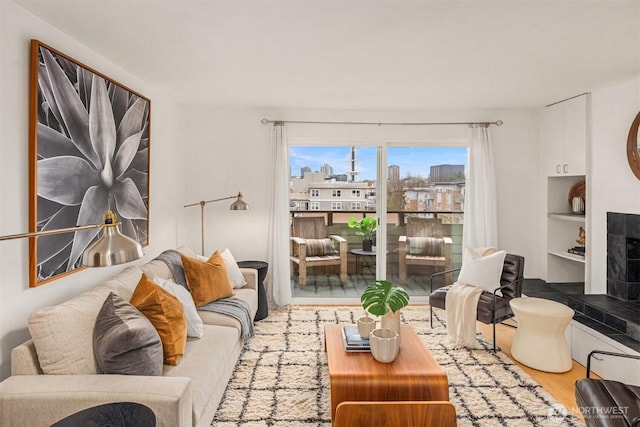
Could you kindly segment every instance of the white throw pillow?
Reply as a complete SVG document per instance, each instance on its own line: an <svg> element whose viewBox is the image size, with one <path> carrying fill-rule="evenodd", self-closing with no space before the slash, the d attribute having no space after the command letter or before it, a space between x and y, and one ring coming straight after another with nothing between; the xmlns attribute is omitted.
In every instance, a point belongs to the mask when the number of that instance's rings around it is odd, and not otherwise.
<svg viewBox="0 0 640 427"><path fill-rule="evenodd" d="M506 255L506 251L488 251L484 248L480 251L465 247L464 250L462 267L458 279L458 283L467 284L479 287L486 291L491 292L500 287L500 280ZM483 253L489 254L482 256Z"/></svg>
<svg viewBox="0 0 640 427"><path fill-rule="evenodd" d="M230 280L234 289L243 288L247 283L238 266L236 261L233 256L230 250L227 247L221 254L227 268Z"/></svg>
<svg viewBox="0 0 640 427"><path fill-rule="evenodd" d="M184 308L185 317L187 322L187 337L201 338L203 335L203 322L198 313L191 295L189 291L181 285L177 284L170 279L164 279L154 275L153 281L161 287L169 292L177 298L182 304Z"/></svg>
<svg viewBox="0 0 640 427"><path fill-rule="evenodd" d="M222 257L225 263L229 278L233 288L236 289L244 287L247 283L230 250L227 247L221 254ZM204 261L208 261L208 258L197 254L197 259Z"/></svg>

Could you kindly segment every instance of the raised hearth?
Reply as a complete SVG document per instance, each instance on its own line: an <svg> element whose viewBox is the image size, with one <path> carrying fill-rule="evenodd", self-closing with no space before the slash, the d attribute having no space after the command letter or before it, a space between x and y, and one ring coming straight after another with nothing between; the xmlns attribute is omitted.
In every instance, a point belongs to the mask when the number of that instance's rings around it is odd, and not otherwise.
<svg viewBox="0 0 640 427"><path fill-rule="evenodd" d="M575 310L574 320L640 353L640 301L626 302L616 298L605 295L584 295L584 283L547 283L539 279L524 279L523 292L526 296L550 299L567 305Z"/></svg>
<svg viewBox="0 0 640 427"><path fill-rule="evenodd" d="M568 305L577 312L613 330L613 334L621 334L626 335L636 340L640 341L640 301L625 301L606 295L574 295L568 297Z"/></svg>

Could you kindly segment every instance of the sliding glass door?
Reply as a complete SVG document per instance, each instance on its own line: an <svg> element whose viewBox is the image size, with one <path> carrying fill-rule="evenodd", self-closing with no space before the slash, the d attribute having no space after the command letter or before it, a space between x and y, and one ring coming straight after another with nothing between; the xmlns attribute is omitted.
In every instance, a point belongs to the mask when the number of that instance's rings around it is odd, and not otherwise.
<svg viewBox="0 0 640 427"><path fill-rule="evenodd" d="M466 147L401 146L389 144L369 145L335 145L290 146L290 257L292 264L291 286L294 298L333 299L358 299L367 285L377 279L387 279L406 288L412 296L428 296L430 274L452 266L459 266L464 204L464 174L466 163Z"/></svg>
<svg viewBox="0 0 640 427"><path fill-rule="evenodd" d="M413 296L425 298L429 294L431 274L459 267L461 262L461 251L465 186L465 172L467 157L467 147L389 146L386 150L386 231L387 241L386 278L402 286Z"/></svg>

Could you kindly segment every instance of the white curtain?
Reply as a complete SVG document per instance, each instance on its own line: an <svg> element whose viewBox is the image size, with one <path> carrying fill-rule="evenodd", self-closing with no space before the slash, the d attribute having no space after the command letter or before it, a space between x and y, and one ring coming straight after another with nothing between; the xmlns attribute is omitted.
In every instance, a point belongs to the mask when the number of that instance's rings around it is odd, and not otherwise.
<svg viewBox="0 0 640 427"><path fill-rule="evenodd" d="M268 242L268 251L269 273L265 284L268 302L270 307L281 307L291 303L291 289L289 251L289 171L288 148L284 123L276 122L273 127L271 141L272 146L270 184L271 182L270 195Z"/></svg>
<svg viewBox="0 0 640 427"><path fill-rule="evenodd" d="M466 180L463 237L463 246L471 248L492 247L498 248L496 181L488 129L488 125L470 125L468 132L468 169Z"/></svg>

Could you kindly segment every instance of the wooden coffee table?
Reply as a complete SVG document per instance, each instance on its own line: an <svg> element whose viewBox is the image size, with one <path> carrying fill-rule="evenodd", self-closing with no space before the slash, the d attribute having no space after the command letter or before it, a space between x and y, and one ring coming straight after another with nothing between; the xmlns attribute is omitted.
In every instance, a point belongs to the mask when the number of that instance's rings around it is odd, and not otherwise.
<svg viewBox="0 0 640 427"><path fill-rule="evenodd" d="M399 355L395 361L386 364L376 361L369 352L345 352L341 330L344 325L338 324L325 325L325 349L327 353L331 392L331 416L333 421L338 404L344 401L449 401L448 379L444 371L429 352L414 330L408 325L401 325L401 342Z"/></svg>

